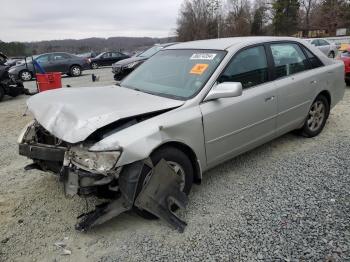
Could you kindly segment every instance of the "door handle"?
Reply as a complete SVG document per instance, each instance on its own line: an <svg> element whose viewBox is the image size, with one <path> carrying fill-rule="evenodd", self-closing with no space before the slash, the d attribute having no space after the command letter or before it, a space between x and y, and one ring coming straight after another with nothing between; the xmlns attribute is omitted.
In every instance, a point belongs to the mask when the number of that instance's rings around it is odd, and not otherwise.
<svg viewBox="0 0 350 262"><path fill-rule="evenodd" d="M313 80L309 82L312 84L316 84L317 82L317 80Z"/></svg>
<svg viewBox="0 0 350 262"><path fill-rule="evenodd" d="M269 96L271 97L266 97L265 100L265 102L271 101L276 97L274 96Z"/></svg>

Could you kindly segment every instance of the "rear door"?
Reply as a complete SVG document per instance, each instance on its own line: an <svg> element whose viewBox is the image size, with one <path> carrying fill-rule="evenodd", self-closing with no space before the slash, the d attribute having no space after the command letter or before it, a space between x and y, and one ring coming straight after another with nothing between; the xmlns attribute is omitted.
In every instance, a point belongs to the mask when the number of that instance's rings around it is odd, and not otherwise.
<svg viewBox="0 0 350 262"><path fill-rule="evenodd" d="M51 66L50 66L52 71L65 73L69 72L70 62L71 56L67 54L63 53L53 53L51 57L50 62Z"/></svg>
<svg viewBox="0 0 350 262"><path fill-rule="evenodd" d="M270 49L274 66L274 82L277 92L277 105L278 109L277 124L277 135L280 135L290 131L300 126L304 121L308 111L314 91L313 90L317 84L317 80L310 69L309 63L300 45L294 42L280 42L276 43L270 44Z"/></svg>
<svg viewBox="0 0 350 262"><path fill-rule="evenodd" d="M275 135L277 107L276 96L276 89L274 85L270 80L268 63L264 45L260 45L244 49L235 55L227 67L218 79L217 82L240 82L243 87L243 93L240 97L224 98L212 101L203 102L200 106L203 117L207 162L208 166L212 166L216 164L257 146L273 138Z"/></svg>

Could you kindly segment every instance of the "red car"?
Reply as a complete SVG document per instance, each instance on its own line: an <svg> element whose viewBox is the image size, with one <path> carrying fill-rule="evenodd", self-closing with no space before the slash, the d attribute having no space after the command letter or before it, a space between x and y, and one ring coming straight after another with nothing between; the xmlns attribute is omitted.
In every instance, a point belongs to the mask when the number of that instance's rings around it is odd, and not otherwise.
<svg viewBox="0 0 350 262"><path fill-rule="evenodd" d="M345 80L348 86L350 85L350 47L343 51L339 54L339 59L343 61L345 65Z"/></svg>

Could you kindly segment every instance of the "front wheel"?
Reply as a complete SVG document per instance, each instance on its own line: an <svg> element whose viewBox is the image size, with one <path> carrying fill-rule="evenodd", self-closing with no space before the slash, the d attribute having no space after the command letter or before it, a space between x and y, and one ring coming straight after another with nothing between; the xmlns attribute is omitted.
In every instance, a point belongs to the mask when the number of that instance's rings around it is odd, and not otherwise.
<svg viewBox="0 0 350 262"><path fill-rule="evenodd" d="M29 81L31 80L33 76L31 72L27 70L22 70L19 74L19 78L23 81Z"/></svg>
<svg viewBox="0 0 350 262"><path fill-rule="evenodd" d="M73 65L70 69L70 75L74 77L80 76L82 72L81 69L81 67L76 65Z"/></svg>
<svg viewBox="0 0 350 262"><path fill-rule="evenodd" d="M99 65L95 62L94 62L91 64L91 68L94 69L98 69Z"/></svg>
<svg viewBox="0 0 350 262"><path fill-rule="evenodd" d="M164 147L155 151L150 157L152 161L153 165L157 165L161 159L164 159L168 164L174 170L177 175L181 177L180 189L187 195L189 194L192 187L193 181L193 177L194 173L192 164L190 160L186 154L180 150L174 147ZM149 170L141 173L138 186L136 192L136 196L141 192L142 188L147 182L150 178L152 173ZM153 219L158 218L144 209L135 208L136 213L137 213L142 217L148 219Z"/></svg>
<svg viewBox="0 0 350 262"><path fill-rule="evenodd" d="M309 138L316 136L322 131L325 125L329 115L330 110L330 106L328 101L326 97L322 95L319 95L312 104L307 117L301 130L300 131L301 135L302 135Z"/></svg>

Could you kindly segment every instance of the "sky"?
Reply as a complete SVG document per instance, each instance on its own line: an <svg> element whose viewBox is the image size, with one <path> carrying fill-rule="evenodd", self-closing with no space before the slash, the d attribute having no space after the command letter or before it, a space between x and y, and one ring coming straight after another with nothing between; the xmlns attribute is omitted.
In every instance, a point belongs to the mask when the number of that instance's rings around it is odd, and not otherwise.
<svg viewBox="0 0 350 262"><path fill-rule="evenodd" d="M145 36L150 37L166 37L175 35L176 21L179 10L183 0L40 0L0 0L1 7L0 16L0 40L5 42L16 41L22 42L61 39L79 39L93 37L105 37L122 36L141 37Z"/></svg>

